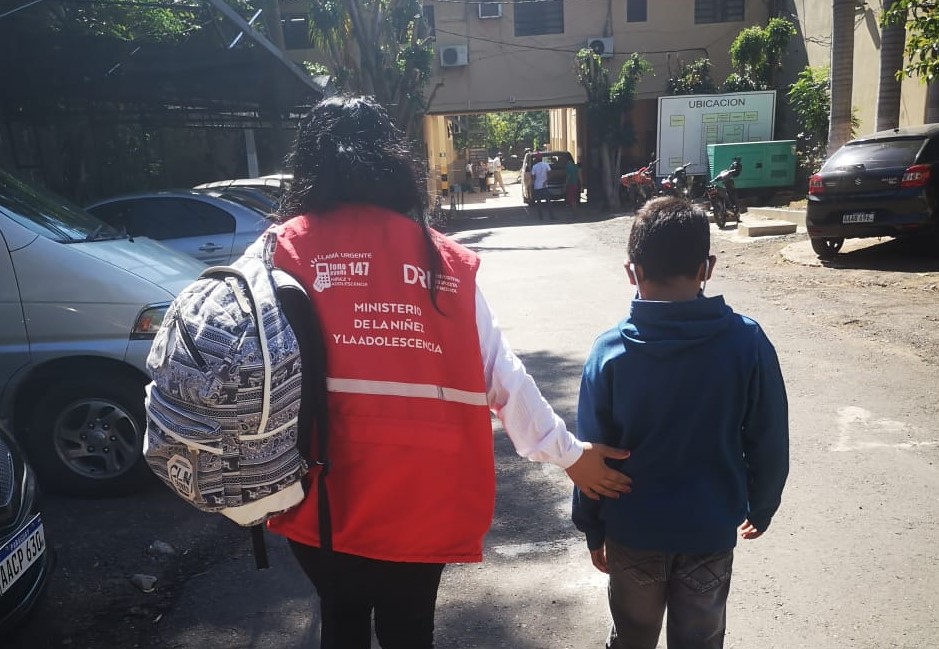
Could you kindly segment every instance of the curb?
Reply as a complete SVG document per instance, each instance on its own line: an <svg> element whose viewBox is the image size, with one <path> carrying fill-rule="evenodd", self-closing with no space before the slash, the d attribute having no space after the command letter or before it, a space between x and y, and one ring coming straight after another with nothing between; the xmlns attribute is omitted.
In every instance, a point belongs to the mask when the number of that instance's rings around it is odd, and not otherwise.
<svg viewBox="0 0 939 649"><path fill-rule="evenodd" d="M805 209L778 208L774 207L749 207L746 214L762 218L779 220L791 222L801 227L805 227Z"/></svg>

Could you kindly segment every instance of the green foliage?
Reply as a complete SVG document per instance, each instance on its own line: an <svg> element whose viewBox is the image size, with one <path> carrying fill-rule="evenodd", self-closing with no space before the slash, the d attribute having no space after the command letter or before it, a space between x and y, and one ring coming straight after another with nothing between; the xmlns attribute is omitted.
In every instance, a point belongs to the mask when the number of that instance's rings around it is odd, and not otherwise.
<svg viewBox="0 0 939 649"><path fill-rule="evenodd" d="M526 148L536 149L542 143L548 140L548 111L513 112L503 112L468 115L460 119L465 121L465 129L461 132L454 134L454 147L459 150L469 147L484 147L508 153L512 151L520 152Z"/></svg>
<svg viewBox="0 0 939 649"><path fill-rule="evenodd" d="M730 48L731 62L737 72L729 77L724 86L725 91L738 91L742 89L755 90L772 89L775 85L775 76L782 63L782 56L790 40L797 32L792 22L784 18L771 18L765 27L753 26L743 29L734 40Z"/></svg>
<svg viewBox="0 0 939 649"><path fill-rule="evenodd" d="M717 92L717 88L711 77L711 61L707 58L700 58L689 63L681 62L677 73L667 80L667 92L672 95L712 94Z"/></svg>
<svg viewBox="0 0 939 649"><path fill-rule="evenodd" d="M26 18L34 35L51 34L106 37L143 42L173 42L201 28L201 22L196 12L184 11L157 6L151 7L142 6L138 0L108 0L104 2L73 3L39 6Z"/></svg>
<svg viewBox="0 0 939 649"><path fill-rule="evenodd" d="M765 35L762 27L755 25L744 29L739 33L732 43L729 51L732 65L744 75L758 76L759 72L765 64Z"/></svg>
<svg viewBox="0 0 939 649"><path fill-rule="evenodd" d="M319 62L303 61L302 66L309 75L313 77L322 76L328 76L330 73L328 67Z"/></svg>
<svg viewBox="0 0 939 649"><path fill-rule="evenodd" d="M797 80L790 86L787 96L801 129L798 138L797 156L801 167L808 173L813 173L819 169L825 158L831 105L828 67L806 67L800 73Z"/></svg>
<svg viewBox="0 0 939 649"><path fill-rule="evenodd" d="M723 85L724 92L744 92L764 89L748 76L743 76L737 73L731 73L725 81Z"/></svg>
<svg viewBox="0 0 939 649"><path fill-rule="evenodd" d="M424 89L432 71L433 49L420 0L309 0L311 41L325 56L336 86L347 92L372 95L386 108L397 125L412 137L417 135L421 118L425 112Z"/></svg>
<svg viewBox="0 0 939 649"><path fill-rule="evenodd" d="M644 76L653 73L653 66L638 53L633 53L623 64L615 81L611 81L610 72L599 55L589 48L584 48L577 53L575 59L575 69L579 82L586 91L587 98L585 110L591 140L599 142L602 171L600 175L604 198L607 203L616 206L619 200L618 185L620 160L622 147L632 144L635 140L633 125L627 115L633 103L637 87Z"/></svg>
<svg viewBox="0 0 939 649"><path fill-rule="evenodd" d="M576 56L576 71L578 80L587 92L587 116L593 132L605 142L615 145L629 145L635 140L630 122L624 122L622 115L632 107L637 85L644 75L652 73L653 66L639 54L633 53L624 63L615 82L611 82L609 71L603 64L601 57L588 47L579 51Z"/></svg>
<svg viewBox="0 0 939 649"><path fill-rule="evenodd" d="M903 70L898 71L898 79L904 75L908 77L919 77L924 83L939 78L939 6L935 0L896 0L881 16L882 25L888 25L905 23L907 36L905 50L907 62Z"/></svg>

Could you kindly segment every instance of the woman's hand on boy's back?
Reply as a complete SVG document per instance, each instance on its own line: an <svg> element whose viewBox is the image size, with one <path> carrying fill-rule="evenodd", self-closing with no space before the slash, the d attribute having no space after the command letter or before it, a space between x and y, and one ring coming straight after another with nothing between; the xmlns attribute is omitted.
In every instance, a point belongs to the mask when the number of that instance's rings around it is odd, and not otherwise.
<svg viewBox="0 0 939 649"><path fill-rule="evenodd" d="M739 528L741 537L746 540L753 540L760 537L763 532L757 529L749 520L745 520L743 524Z"/></svg>
<svg viewBox="0 0 939 649"><path fill-rule="evenodd" d="M618 449L601 444L595 444L587 442L584 446L583 454L576 462L566 469L567 474L577 487L589 498L597 500L602 496L613 498L618 498L620 493L630 493L632 481L630 477L606 465L606 458L621 460L628 459L630 452L624 449Z"/></svg>
<svg viewBox="0 0 939 649"><path fill-rule="evenodd" d="M609 574L608 562L605 550L605 544L598 549L590 551L591 560L595 568L604 573Z"/></svg>

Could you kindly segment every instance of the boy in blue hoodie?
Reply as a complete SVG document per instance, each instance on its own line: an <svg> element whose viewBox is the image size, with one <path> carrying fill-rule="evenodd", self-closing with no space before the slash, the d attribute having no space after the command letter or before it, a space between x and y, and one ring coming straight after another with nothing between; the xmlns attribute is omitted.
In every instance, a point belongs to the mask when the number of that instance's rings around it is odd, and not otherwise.
<svg viewBox="0 0 939 649"><path fill-rule="evenodd" d="M666 609L668 649L719 649L723 644L733 553L738 532L743 539L755 539L765 532L779 505L788 470L788 415L785 388L774 347L756 322L733 312L721 296L704 297L704 288L717 260L709 251L710 228L705 214L680 198L661 198L648 202L637 214L628 242L627 277L638 288L627 318L597 338L583 371L576 432L579 439L632 450L629 459L619 461L619 469L633 478L632 492L615 499L592 500L574 490L573 521L586 537L594 567L609 575L609 602L613 620L608 649L655 649Z"/></svg>

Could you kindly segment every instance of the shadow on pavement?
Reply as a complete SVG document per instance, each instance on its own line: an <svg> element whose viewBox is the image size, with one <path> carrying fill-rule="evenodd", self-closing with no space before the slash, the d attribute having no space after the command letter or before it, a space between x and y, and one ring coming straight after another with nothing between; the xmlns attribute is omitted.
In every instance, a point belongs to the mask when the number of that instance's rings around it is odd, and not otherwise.
<svg viewBox="0 0 939 649"><path fill-rule="evenodd" d="M919 238L910 238L892 239L879 243L840 253L833 260L820 262L824 266L835 269L841 268L848 269L878 270L888 272L918 273L939 271L939 238L923 237Z"/></svg>
<svg viewBox="0 0 939 649"><path fill-rule="evenodd" d="M528 206L513 206L485 208L457 211L457 216L447 224L437 228L443 232L450 235L469 230L492 229L515 227L524 227L541 224L548 225L555 223L597 223L621 216L628 212L612 212L608 210L599 210L584 204L579 207L576 214L568 207L559 202L552 207L556 220L539 220L536 209Z"/></svg>
<svg viewBox="0 0 939 649"><path fill-rule="evenodd" d="M316 601L313 589L295 565L283 539L267 534L272 568L262 571L255 570L247 532L221 517L196 511L155 481L148 490L132 497L94 500L48 497L43 515L49 541L61 559L46 597L22 631L0 643L8 649L43 649L57 647L114 647L276 649L317 646ZM546 634L536 620L547 616L563 623L575 602L541 592L537 578L507 585L501 581L505 568L524 573L528 561L565 564L571 539L579 536L569 520L570 485L562 470L521 459L501 427L495 435L497 495L495 520L486 541L486 557L480 574L472 573L471 584L444 584L438 609L440 646L530 648L568 645L545 644ZM574 423L574 401L582 360L549 353L524 354L523 360L545 396L571 428ZM130 577L138 572L157 577L155 591L145 593L131 585ZM524 546L546 543L536 554L505 555L492 550L497 546ZM172 556L152 553L153 541L164 541L176 550Z"/></svg>

